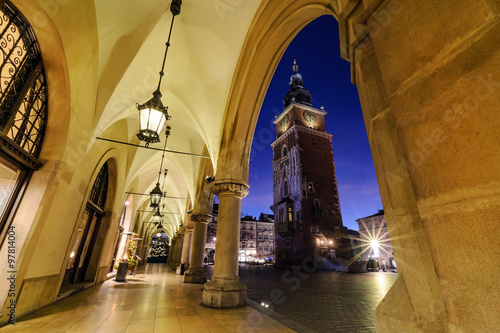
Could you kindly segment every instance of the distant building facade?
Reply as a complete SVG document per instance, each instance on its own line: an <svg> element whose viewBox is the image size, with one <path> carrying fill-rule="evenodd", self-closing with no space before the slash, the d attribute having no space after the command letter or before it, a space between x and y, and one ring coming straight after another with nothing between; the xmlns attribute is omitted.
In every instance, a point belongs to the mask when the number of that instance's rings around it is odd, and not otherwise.
<svg viewBox="0 0 500 333"><path fill-rule="evenodd" d="M294 72L290 80L290 89L283 100L285 109L275 120L277 138L271 145L273 149L273 209L275 217L276 243L276 265L302 264L305 258L321 256L333 258L339 255L350 260L348 229L343 226L340 207L331 139L333 135L326 133L325 120L326 111L312 107L312 95L303 85L302 77L298 72L298 67L295 63L293 67Z"/></svg>
<svg viewBox="0 0 500 333"><path fill-rule="evenodd" d="M384 270L396 270L396 265L393 254L392 246L390 240L389 230L386 223L384 210L379 210L379 212L373 215L355 220L358 224L360 237L362 244L361 250L362 254L362 260L367 261L371 259L377 261L379 267Z"/></svg>
<svg viewBox="0 0 500 333"><path fill-rule="evenodd" d="M242 218L240 226L240 257L239 259L241 262L252 261L256 259L262 259L267 258L271 261L274 254L274 220L257 220L247 216L247 217Z"/></svg>
<svg viewBox="0 0 500 333"><path fill-rule="evenodd" d="M241 262L254 261L258 259L262 259L267 261L274 260L275 239L274 226L274 216L270 214L261 214L258 220L251 216L246 216L241 219L240 226L240 238L239 261ZM210 262L210 254L215 250L217 223L217 205L214 203L213 221L209 223L207 229L206 252Z"/></svg>

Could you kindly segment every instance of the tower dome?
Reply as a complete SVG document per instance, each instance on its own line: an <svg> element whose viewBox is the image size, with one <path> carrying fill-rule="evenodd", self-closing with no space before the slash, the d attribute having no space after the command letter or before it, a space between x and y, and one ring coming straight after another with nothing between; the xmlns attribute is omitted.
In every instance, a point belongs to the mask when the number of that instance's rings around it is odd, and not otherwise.
<svg viewBox="0 0 500 333"><path fill-rule="evenodd" d="M292 103L304 104L305 105L312 106L312 96L310 92L302 86L304 85L302 77L300 73L298 73L298 65L296 64L296 60L294 60L293 70L294 74L290 78L290 84L289 82L290 89L285 96L283 100L285 109Z"/></svg>

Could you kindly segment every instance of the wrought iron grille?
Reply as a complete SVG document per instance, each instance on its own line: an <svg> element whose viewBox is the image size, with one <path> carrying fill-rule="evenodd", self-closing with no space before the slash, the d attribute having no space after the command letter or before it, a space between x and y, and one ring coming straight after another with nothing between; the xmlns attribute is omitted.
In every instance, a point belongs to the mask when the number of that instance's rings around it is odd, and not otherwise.
<svg viewBox="0 0 500 333"><path fill-rule="evenodd" d="M105 202L107 194L108 182L108 166L107 161L101 168L93 184L91 192L89 196L89 200L103 210L104 210Z"/></svg>
<svg viewBox="0 0 500 333"><path fill-rule="evenodd" d="M20 14L14 6L7 1L1 9L0 14L0 129L3 136L8 138L14 142L29 155L38 157L41 149L47 118L47 88L42 58L40 53L40 49L33 31L26 19Z"/></svg>

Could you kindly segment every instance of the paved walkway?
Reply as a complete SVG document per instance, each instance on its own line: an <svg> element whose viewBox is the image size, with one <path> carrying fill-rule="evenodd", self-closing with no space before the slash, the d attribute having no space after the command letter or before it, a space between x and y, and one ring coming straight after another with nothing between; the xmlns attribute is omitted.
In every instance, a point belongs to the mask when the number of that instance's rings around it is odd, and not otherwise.
<svg viewBox="0 0 500 333"><path fill-rule="evenodd" d="M248 286L248 297L253 305L260 308L272 317L301 333L315 332L336 333L352 333L375 332L373 313L376 307L393 284L397 277L396 273L373 272L362 274L352 274L328 271L318 271L310 273L269 267L240 265L240 279ZM264 304L270 305L267 309Z"/></svg>
<svg viewBox="0 0 500 333"><path fill-rule="evenodd" d="M0 333L9 332L43 332L122 333L142 332L195 333L231 333L258 332L293 333L294 331L251 307L219 310L206 308L201 305L202 285L182 283L183 276L176 275L163 264L149 264L134 276L128 276L126 283L120 283L110 280L65 299L21 319L14 325L6 325L0 329Z"/></svg>

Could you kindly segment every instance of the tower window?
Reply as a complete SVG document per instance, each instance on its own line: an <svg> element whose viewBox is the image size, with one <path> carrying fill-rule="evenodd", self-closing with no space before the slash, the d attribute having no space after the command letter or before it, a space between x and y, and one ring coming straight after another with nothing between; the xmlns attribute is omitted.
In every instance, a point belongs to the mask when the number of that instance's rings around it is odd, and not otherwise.
<svg viewBox="0 0 500 333"><path fill-rule="evenodd" d="M285 178L284 183L284 196L286 196L284 197L289 196L288 182Z"/></svg>
<svg viewBox="0 0 500 333"><path fill-rule="evenodd" d="M281 156L282 158L287 156L287 146L285 145L283 145L281 151Z"/></svg>

